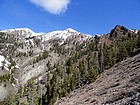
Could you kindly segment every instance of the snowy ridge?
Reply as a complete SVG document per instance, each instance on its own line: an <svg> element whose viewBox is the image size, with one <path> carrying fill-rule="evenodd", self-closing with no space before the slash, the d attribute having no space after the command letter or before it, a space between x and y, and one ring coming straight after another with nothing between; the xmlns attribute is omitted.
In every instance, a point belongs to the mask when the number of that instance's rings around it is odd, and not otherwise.
<svg viewBox="0 0 140 105"><path fill-rule="evenodd" d="M25 35L26 38L40 35L45 34L43 33L36 33L30 29L28 28L15 28L15 29L1 30L0 32L10 33L14 34Z"/></svg>
<svg viewBox="0 0 140 105"><path fill-rule="evenodd" d="M5 32L10 33L17 31L17 32L20 31L23 33L21 34L25 34L29 33L27 34L32 33L36 33L31 30L32 29L26 28L16 28L14 29L2 30L1 31L1 32Z"/></svg>
<svg viewBox="0 0 140 105"><path fill-rule="evenodd" d="M12 29L4 30L0 31L1 32L3 32L11 34L15 34L20 36L24 38L39 37L37 38L42 39L43 37L43 41L49 41L47 40L58 38L63 40L63 41L67 39L68 37L73 36L77 36L81 34L82 33L78 32L75 30L71 28L67 28L66 30L60 30L54 31L47 33L36 33L30 29L28 28L14 28L16 29ZM92 37L92 35L84 34L84 38L86 39L90 37Z"/></svg>
<svg viewBox="0 0 140 105"><path fill-rule="evenodd" d="M130 29L129 28L130 31L136 33L134 34L138 34L138 31L140 30Z"/></svg>
<svg viewBox="0 0 140 105"><path fill-rule="evenodd" d="M71 32L77 32L77 31L71 28L67 28L66 31Z"/></svg>
<svg viewBox="0 0 140 105"><path fill-rule="evenodd" d="M44 35L46 36L45 40L48 40L54 38L61 38L65 40L70 36L73 34L80 34L80 33L70 28L69 28L65 30L61 30L50 32Z"/></svg>

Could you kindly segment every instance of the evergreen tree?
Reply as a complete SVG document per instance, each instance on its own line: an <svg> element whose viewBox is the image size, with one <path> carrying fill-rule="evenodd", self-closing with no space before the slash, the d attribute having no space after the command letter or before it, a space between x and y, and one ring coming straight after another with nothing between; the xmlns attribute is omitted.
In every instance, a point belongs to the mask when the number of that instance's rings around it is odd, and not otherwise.
<svg viewBox="0 0 140 105"><path fill-rule="evenodd" d="M117 54L117 62L119 62L125 59L126 59L127 55L127 51L126 48L122 42L118 47L119 50Z"/></svg>
<svg viewBox="0 0 140 105"><path fill-rule="evenodd" d="M95 81L97 78L99 74L94 67L89 71L89 81L90 83Z"/></svg>

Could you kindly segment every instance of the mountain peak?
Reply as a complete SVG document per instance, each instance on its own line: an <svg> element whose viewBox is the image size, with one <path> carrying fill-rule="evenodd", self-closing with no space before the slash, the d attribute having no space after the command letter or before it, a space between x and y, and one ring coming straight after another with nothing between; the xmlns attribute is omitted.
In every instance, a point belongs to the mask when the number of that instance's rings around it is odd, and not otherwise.
<svg viewBox="0 0 140 105"><path fill-rule="evenodd" d="M26 28L14 28L12 29L3 30L0 32L5 32L9 33L20 32L21 34L25 34L36 33L31 30L32 29Z"/></svg>
<svg viewBox="0 0 140 105"><path fill-rule="evenodd" d="M126 31L129 30L125 27L120 25L115 25L117 26L113 29L116 30L122 30Z"/></svg>
<svg viewBox="0 0 140 105"><path fill-rule="evenodd" d="M71 32L77 32L77 31L71 28L67 28L66 31Z"/></svg>
<svg viewBox="0 0 140 105"><path fill-rule="evenodd" d="M110 38L113 38L111 37L117 38L115 37L119 38L127 36L129 36L127 35L131 33L131 30L130 30L125 27L120 25L116 25L114 29L111 30L110 34Z"/></svg>

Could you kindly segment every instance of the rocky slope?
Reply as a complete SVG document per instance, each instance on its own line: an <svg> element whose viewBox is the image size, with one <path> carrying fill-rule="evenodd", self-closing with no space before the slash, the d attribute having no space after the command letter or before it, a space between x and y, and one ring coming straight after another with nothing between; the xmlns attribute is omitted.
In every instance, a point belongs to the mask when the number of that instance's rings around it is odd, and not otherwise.
<svg viewBox="0 0 140 105"><path fill-rule="evenodd" d="M22 84L27 83L28 80L39 75L44 73L47 70L46 63L49 59L51 61L52 65L58 61L61 57L58 57L58 54L54 54L54 52L50 50L57 46L64 44L67 48L65 49L70 49L67 47L67 43L68 45L74 48L75 45L72 43L81 43L91 38L92 37L85 34L82 34L70 28L69 28L65 30L55 31L48 33L36 33L31 30L27 28L18 28L16 29L12 29L4 30L0 31L3 35L0 36L1 42L0 44L1 46L0 50L1 48L0 54L6 57L6 59L11 60L11 57L16 62L19 67L16 78L18 79L18 82ZM39 63L34 63L36 58L40 55L38 54L42 54L44 50L50 52L50 57L47 59L43 59L38 62ZM52 57L53 55L53 59Z"/></svg>
<svg viewBox="0 0 140 105"><path fill-rule="evenodd" d="M87 85L81 89L78 89L74 91L68 96L58 101L57 102L55 105L104 105L139 105L140 103L140 54L136 55L136 56L128 58L125 60L115 65L111 68L102 73L99 77L94 83Z"/></svg>
<svg viewBox="0 0 140 105"><path fill-rule="evenodd" d="M47 62L51 62L51 66L60 62L67 58L66 55L69 56L70 52L70 49L76 49L74 48L78 45L75 44L80 44L93 38L92 36L80 33L70 28L63 30L55 31L47 33L36 33L31 30L27 28L18 28L14 29L2 30L0 32L0 101L9 95L9 90L10 92L12 88L13 92L18 90L20 86L24 86L29 80L33 80L37 82L42 80L42 79L46 80L48 72ZM62 51L66 54L65 55L59 54L61 53L56 52L58 47L62 45L63 47Z"/></svg>
<svg viewBox="0 0 140 105"><path fill-rule="evenodd" d="M54 31L49 33L36 33L31 30L27 28L23 28L4 30L0 31L0 95L0 101L4 99L1 105L24 104L36 105L41 104L48 104L53 105L56 100L66 96L72 91L78 88L85 86L92 90L88 87L94 87L92 84L88 86L86 85L95 81L99 77L95 84L95 89L97 93L93 94L98 99L94 101L96 101L99 103L103 103L110 102L107 98L99 100L100 96L101 96L108 92L109 87L123 86L119 84L123 81L123 73L128 77L129 77L130 70L128 73L124 70L122 73L118 65L116 70L116 68L105 71L104 73L100 75L104 70L110 68L115 64L129 57L134 55L139 54L140 42L140 31L135 30L131 30L119 25L117 25L110 33L102 36L98 35L94 37L89 35L78 32L70 28L63 30ZM135 56L131 63L138 64L136 67L136 72L139 68L139 60L135 63ZM81 101L80 97L80 101L89 104L89 101L84 99ZM104 83L108 82L110 84L105 87ZM131 79L135 77L135 75L132 75ZM97 84L102 88L97 88ZM121 80L116 80L115 78L119 78ZM76 90L79 91L86 92L82 90ZM108 76L106 75L107 71L108 71ZM107 94L112 97L111 94ZM132 70L134 67L132 65ZM88 89L86 91L88 94ZM10 96L7 98L5 97ZM120 65L121 68L121 62Z"/></svg>

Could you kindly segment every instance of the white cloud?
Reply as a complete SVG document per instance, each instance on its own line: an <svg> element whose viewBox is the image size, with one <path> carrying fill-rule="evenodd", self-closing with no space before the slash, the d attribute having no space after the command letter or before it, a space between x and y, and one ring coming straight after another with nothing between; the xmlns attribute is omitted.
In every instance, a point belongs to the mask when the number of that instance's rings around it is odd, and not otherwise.
<svg viewBox="0 0 140 105"><path fill-rule="evenodd" d="M53 14L59 14L64 13L67 9L68 5L70 2L70 0L30 0L31 2L43 8L47 11Z"/></svg>

